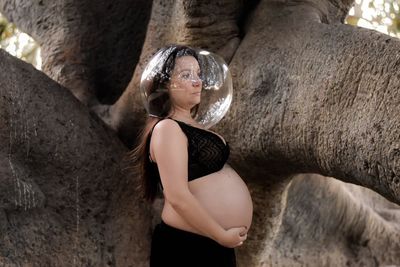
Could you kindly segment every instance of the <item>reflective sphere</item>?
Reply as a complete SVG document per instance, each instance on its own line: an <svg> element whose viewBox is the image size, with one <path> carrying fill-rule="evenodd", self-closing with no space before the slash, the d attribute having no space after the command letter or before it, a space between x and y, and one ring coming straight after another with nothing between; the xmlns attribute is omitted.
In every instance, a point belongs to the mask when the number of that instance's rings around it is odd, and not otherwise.
<svg viewBox="0 0 400 267"><path fill-rule="evenodd" d="M192 113L194 119L205 128L210 128L221 120L228 110L232 101L233 88L231 75L228 67L223 58L214 53L202 49L190 48L195 54L200 70L192 68L186 69L179 73L173 72L175 67L177 47L184 47L177 45L172 45L164 47L157 51L149 61L144 70L141 77L140 86L141 97L145 108L149 116L162 117L166 117L171 107L170 94L171 90L188 90L186 89L175 89L175 84L168 83L173 80L170 76L175 75L174 79L180 81L185 82L201 82L201 93L199 97L197 112Z"/></svg>

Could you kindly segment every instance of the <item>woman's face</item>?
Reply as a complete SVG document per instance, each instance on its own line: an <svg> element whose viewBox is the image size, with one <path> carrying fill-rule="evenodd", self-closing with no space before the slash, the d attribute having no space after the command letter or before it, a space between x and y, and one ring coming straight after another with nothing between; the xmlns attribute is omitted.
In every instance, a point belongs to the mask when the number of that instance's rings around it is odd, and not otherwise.
<svg viewBox="0 0 400 267"><path fill-rule="evenodd" d="M189 109L196 105L200 102L202 86L202 82L200 78L200 68L198 63L196 59L192 56L183 56L176 59L174 69L171 76L169 85L169 89L170 97L172 101L173 105L177 105L182 108Z"/></svg>

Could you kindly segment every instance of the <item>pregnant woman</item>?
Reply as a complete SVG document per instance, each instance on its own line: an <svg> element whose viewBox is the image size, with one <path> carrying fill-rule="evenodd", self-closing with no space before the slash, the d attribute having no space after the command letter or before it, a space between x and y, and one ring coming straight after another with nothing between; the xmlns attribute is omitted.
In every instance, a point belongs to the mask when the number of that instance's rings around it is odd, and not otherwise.
<svg viewBox="0 0 400 267"><path fill-rule="evenodd" d="M236 266L235 247L242 245L247 237L247 232L251 225L253 208L251 197L246 185L240 177L226 162L230 154L229 144L222 136L214 132L207 130L194 120L192 114L196 112L201 99L202 89L202 77L197 51L186 46L172 45L159 50L158 72L147 86L150 88L151 103L148 107L149 117L141 136L140 143L133 151L136 158L142 160L138 162L136 168L140 171L141 179L140 189L145 199L152 202L161 189L165 200L160 223L156 225L152 235L150 262L150 267L164 266L213 267Z"/></svg>

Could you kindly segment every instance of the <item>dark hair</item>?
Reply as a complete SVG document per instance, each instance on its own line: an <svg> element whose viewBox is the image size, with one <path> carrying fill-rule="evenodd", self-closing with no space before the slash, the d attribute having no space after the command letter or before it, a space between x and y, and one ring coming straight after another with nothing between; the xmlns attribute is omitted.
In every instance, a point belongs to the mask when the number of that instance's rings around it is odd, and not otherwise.
<svg viewBox="0 0 400 267"><path fill-rule="evenodd" d="M156 178L157 174L151 172L155 171L150 167L150 161L148 156L150 140L149 139L150 133L155 124L159 121L167 117L172 108L170 100L169 93L166 93L152 100L150 107L158 112L159 115L156 116L148 114L146 121L142 129L140 130L134 149L128 152L128 160L133 169L134 176L139 177L139 182L136 188L140 193L142 198L152 203L158 195L161 195L161 188ZM198 56L195 50L187 46L173 44L160 49L158 52L166 53L163 56L161 71L155 75L150 89L150 93L154 92L161 87L166 88L174 68L176 59L183 56L193 56L199 61ZM193 117L198 113L199 103L190 110Z"/></svg>

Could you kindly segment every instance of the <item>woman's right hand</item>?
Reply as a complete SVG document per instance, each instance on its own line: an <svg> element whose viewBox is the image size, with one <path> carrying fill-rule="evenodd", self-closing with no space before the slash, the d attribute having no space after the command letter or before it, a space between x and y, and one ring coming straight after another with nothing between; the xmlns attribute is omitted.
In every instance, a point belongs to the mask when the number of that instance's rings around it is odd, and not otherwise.
<svg viewBox="0 0 400 267"><path fill-rule="evenodd" d="M247 236L247 228L244 226L240 227L233 227L226 230L217 242L223 246L227 247L232 248L242 245L244 240L246 240Z"/></svg>

